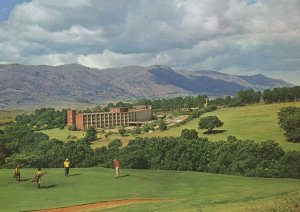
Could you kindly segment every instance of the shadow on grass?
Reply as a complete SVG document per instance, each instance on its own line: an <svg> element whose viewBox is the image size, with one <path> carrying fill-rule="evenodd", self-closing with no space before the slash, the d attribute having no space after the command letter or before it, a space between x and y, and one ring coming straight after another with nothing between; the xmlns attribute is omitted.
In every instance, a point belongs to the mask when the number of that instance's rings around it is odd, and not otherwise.
<svg viewBox="0 0 300 212"><path fill-rule="evenodd" d="M29 179L20 179L20 182L27 181L31 180L31 178L27 178Z"/></svg>
<svg viewBox="0 0 300 212"><path fill-rule="evenodd" d="M225 130L214 130L210 131L206 131L202 134L209 134L207 135L212 134L217 134L222 133L227 131Z"/></svg>
<svg viewBox="0 0 300 212"><path fill-rule="evenodd" d="M131 175L127 174L125 175L120 175L119 178L123 177L127 177Z"/></svg>
<svg viewBox="0 0 300 212"><path fill-rule="evenodd" d="M74 174L70 174L69 177L73 176L77 176L82 174L80 173L76 173Z"/></svg>
<svg viewBox="0 0 300 212"><path fill-rule="evenodd" d="M56 184L52 184L52 185L41 186L40 189L47 189L57 187L57 185Z"/></svg>
<svg viewBox="0 0 300 212"><path fill-rule="evenodd" d="M294 143L300 143L300 138L292 139L293 138L288 138L287 141Z"/></svg>

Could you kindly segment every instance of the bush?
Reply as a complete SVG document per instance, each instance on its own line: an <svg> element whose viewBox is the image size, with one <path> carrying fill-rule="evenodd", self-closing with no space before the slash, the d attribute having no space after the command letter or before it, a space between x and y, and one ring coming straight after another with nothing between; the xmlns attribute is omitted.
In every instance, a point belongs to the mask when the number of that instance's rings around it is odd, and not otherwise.
<svg viewBox="0 0 300 212"><path fill-rule="evenodd" d="M145 132L149 132L151 129L151 127L147 124L143 126L143 131Z"/></svg>
<svg viewBox="0 0 300 212"><path fill-rule="evenodd" d="M289 141L296 142L300 141L300 108L298 107L294 107L290 106L290 107L281 108L279 112L278 111L278 116L280 127L285 130L285 135Z"/></svg>
<svg viewBox="0 0 300 212"><path fill-rule="evenodd" d="M126 129L124 128L120 128L118 131L118 133L122 136L124 136L126 132Z"/></svg>
<svg viewBox="0 0 300 212"><path fill-rule="evenodd" d="M181 132L181 136L182 138L191 140L199 138L198 137L198 132L196 130L192 129L191 130L187 129L183 129Z"/></svg>
<svg viewBox="0 0 300 212"><path fill-rule="evenodd" d="M167 129L167 124L162 120L160 120L159 124L159 128L162 132L163 131Z"/></svg>
<svg viewBox="0 0 300 212"><path fill-rule="evenodd" d="M69 125L68 128L69 131L77 131L77 127L72 125Z"/></svg>

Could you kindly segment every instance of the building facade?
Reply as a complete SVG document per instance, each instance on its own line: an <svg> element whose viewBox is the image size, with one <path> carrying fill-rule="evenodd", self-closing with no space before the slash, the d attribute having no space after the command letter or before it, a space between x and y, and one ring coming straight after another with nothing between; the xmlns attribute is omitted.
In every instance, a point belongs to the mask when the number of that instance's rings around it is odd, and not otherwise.
<svg viewBox="0 0 300 212"><path fill-rule="evenodd" d="M80 130L84 130L91 126L98 128L109 128L122 127L138 125L148 121L152 121L153 114L151 106L147 105L138 105L133 107L133 109L129 109L124 107L118 108L110 108L110 112L88 113L78 113L74 110L68 109L67 112L67 125L75 127Z"/></svg>

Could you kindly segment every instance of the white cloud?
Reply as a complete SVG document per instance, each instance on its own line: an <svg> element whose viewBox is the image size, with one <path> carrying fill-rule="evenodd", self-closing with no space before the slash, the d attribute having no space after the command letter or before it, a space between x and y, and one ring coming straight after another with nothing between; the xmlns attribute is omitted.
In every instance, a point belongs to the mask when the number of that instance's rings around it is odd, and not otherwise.
<svg viewBox="0 0 300 212"><path fill-rule="evenodd" d="M44 65L55 65L53 66L62 65L68 63L68 64L73 63L74 63L77 61L75 56L71 53L68 53L64 54L56 54L38 55L31 55L25 58L23 58L20 60L22 64L26 64L39 65L43 64Z"/></svg>
<svg viewBox="0 0 300 212"><path fill-rule="evenodd" d="M77 62L85 66L97 68L101 69L104 68L108 68L125 66L138 65L144 65L144 62L147 60L148 56L147 54L134 54L136 53L130 54L120 54L113 52L109 50L105 50L102 54L100 54L78 55Z"/></svg>
<svg viewBox="0 0 300 212"><path fill-rule="evenodd" d="M2 63L18 62L28 64L45 64L54 65L77 62L83 65L100 68L115 67L131 65L144 65L161 64L168 65L174 68L185 68L193 70L210 69L231 73L261 73L270 76L281 76L285 79L292 79L300 84L300 23L299 2L294 0L281 1L277 0L229 0L225 1L213 0L169 0L165 1L157 0L134 0L130 1L116 0L107 1L103 0L32 0L34 1L16 5L7 21L0 24L0 55Z"/></svg>

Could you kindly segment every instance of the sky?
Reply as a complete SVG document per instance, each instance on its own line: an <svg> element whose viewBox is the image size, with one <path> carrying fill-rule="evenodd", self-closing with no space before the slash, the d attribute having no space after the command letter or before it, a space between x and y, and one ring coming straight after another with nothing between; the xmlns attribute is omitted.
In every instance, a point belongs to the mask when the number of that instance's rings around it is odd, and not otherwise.
<svg viewBox="0 0 300 212"><path fill-rule="evenodd" d="M57 65L75 63L98 69L136 65L142 66L159 65L167 65L174 69L184 69L192 71L207 70L212 70L230 74L243 75L263 74L269 77L281 79L300 85L300 0L162 0L16 0L0 0L0 64L18 63L28 65Z"/></svg>

